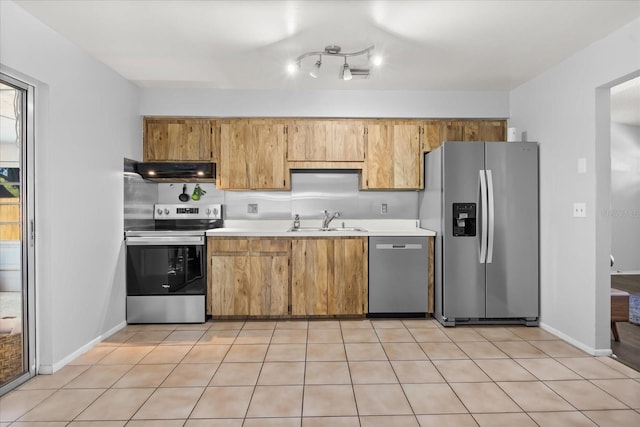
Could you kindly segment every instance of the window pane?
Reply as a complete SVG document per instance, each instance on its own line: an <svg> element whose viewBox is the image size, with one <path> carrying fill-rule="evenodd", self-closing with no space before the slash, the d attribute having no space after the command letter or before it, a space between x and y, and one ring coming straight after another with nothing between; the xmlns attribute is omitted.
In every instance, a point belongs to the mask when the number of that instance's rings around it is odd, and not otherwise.
<svg viewBox="0 0 640 427"><path fill-rule="evenodd" d="M9 202L14 203L19 203L20 193L20 189L19 185L14 185L2 184L2 179L0 176L0 203L5 203Z"/></svg>
<svg viewBox="0 0 640 427"><path fill-rule="evenodd" d="M0 184L7 183L20 183L20 169L17 167L4 167L0 166ZM1 163L4 163L4 157Z"/></svg>
<svg viewBox="0 0 640 427"><path fill-rule="evenodd" d="M2 363L0 363L0 387L21 375L29 368L26 362L25 318L26 284L23 280L24 251L22 215L24 193L21 187L23 180L21 176L24 144L26 143L23 126L26 112L24 102L27 92L0 81L0 314L0 338L2 342Z"/></svg>

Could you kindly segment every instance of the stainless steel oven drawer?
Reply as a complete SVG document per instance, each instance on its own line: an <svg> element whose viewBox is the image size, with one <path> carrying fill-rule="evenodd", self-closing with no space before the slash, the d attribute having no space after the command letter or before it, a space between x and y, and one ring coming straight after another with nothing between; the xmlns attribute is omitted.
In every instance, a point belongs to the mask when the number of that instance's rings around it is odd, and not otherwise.
<svg viewBox="0 0 640 427"><path fill-rule="evenodd" d="M153 295L149 296L127 296L127 323L202 323L206 321L205 312L205 295Z"/></svg>

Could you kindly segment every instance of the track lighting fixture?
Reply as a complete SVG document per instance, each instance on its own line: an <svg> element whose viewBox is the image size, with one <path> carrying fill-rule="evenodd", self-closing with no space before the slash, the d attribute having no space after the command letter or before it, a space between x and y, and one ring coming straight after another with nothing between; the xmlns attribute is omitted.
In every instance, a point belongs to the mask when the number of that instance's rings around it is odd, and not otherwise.
<svg viewBox="0 0 640 427"><path fill-rule="evenodd" d="M319 56L309 74L313 78L318 78L320 69L322 65L323 55L326 57L340 57L344 58L344 63L339 69L338 75L341 80L350 80L355 76L359 78L369 78L370 72L370 66L379 66L382 62L380 56L372 56L375 46L371 46L363 50L351 53L345 53L341 52L341 47L336 45L325 46L325 51L307 52L297 57L294 62L288 64L287 68L290 74L294 74L297 70L302 68L301 65L303 59L310 56ZM367 64L369 67L355 69L351 68L348 62L348 58L356 57L362 55L366 55Z"/></svg>

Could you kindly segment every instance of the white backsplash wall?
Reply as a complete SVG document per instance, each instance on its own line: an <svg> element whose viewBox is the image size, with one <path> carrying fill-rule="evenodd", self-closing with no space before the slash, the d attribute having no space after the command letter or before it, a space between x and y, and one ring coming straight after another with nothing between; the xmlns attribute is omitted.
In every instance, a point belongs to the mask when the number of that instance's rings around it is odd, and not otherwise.
<svg viewBox="0 0 640 427"><path fill-rule="evenodd" d="M299 214L302 219L321 219L323 210L340 211L343 219L416 219L418 215L418 191L359 191L360 174L356 171L323 172L315 171L298 171L291 174L291 191L225 191L216 189L214 184L199 184L206 192L198 202L192 201L184 203L201 204L219 203L224 205L224 219L292 219L294 214ZM158 203L180 203L178 197L182 193L183 183L159 183L158 188ZM257 213L249 213L249 204L257 204ZM186 191L192 195L195 184L189 183ZM383 203L387 204L387 214L381 214L381 207Z"/></svg>

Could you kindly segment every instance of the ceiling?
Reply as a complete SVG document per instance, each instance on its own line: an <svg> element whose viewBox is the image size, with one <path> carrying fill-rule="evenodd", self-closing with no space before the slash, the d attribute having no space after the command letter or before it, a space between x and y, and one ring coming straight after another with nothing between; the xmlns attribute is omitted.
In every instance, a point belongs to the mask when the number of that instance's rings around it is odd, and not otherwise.
<svg viewBox="0 0 640 427"><path fill-rule="evenodd" d="M18 5L126 78L143 87L198 87L232 89L345 89L399 90L510 90L634 19L640 15L640 1L321 1L17 1ZM342 58L324 58L319 78L309 78L308 73L318 57L310 57L302 62L300 72L293 76L286 74L286 64L307 51L320 51L330 44L341 45L343 52L354 52L375 44L375 53L383 56L383 65L372 70L370 79L338 80L338 71L343 62ZM361 58L350 60L351 67L367 66Z"/></svg>

